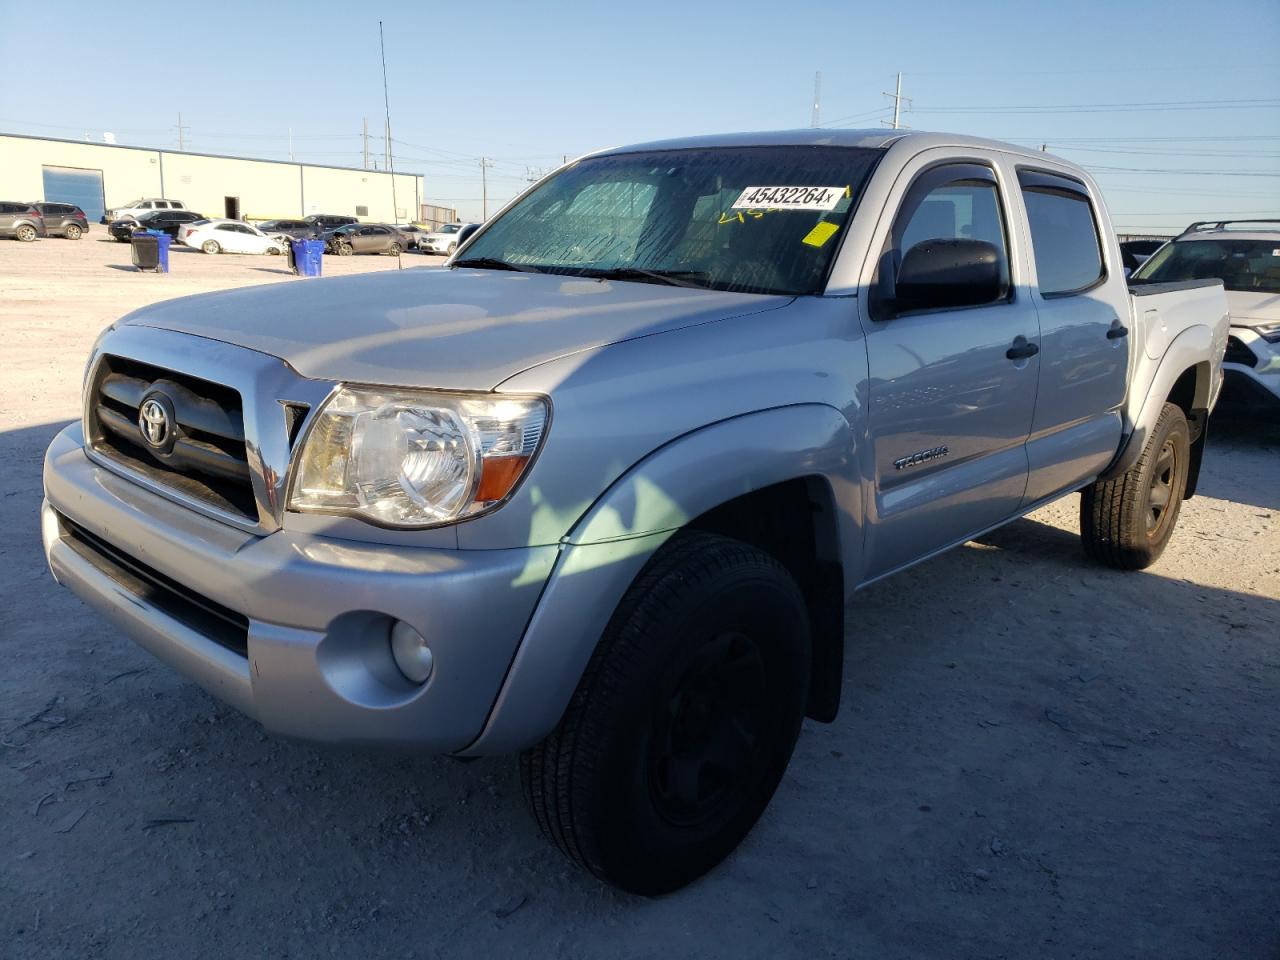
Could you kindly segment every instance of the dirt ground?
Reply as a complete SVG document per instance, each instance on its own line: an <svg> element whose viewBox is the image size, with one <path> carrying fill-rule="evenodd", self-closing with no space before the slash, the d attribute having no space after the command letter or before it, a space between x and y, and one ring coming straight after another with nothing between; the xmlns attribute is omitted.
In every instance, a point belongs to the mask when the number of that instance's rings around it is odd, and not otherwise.
<svg viewBox="0 0 1280 960"><path fill-rule="evenodd" d="M618 894L575 870L538 836L523 808L514 763L359 754L275 739L150 658L52 582L40 551L41 454L52 435L76 414L83 361L98 329L131 308L166 297L251 283L294 282L278 260L175 251L170 276L133 274L126 246L105 242L100 227L86 241L0 242L0 817L0 957L525 957L1142 958L1280 958L1280 425L1216 422L1198 497L1186 505L1171 548L1152 570L1127 575L1090 566L1079 551L1074 496L852 598L843 712L833 725L807 723L790 770L763 821L727 863L683 892L652 902ZM397 268L390 257L325 259L328 273ZM406 254L406 266L438 262Z"/></svg>

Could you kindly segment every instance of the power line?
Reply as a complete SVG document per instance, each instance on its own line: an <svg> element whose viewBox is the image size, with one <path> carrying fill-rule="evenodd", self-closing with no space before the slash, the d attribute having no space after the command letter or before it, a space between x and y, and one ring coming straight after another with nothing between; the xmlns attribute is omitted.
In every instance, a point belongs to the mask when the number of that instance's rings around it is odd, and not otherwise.
<svg viewBox="0 0 1280 960"><path fill-rule="evenodd" d="M1024 105L1009 105L974 107L970 106L941 106L914 108L921 113L988 114L1041 114L1087 112L1131 112L1135 111L1156 112L1189 110L1256 109L1280 108L1280 99L1274 98L1258 99L1173 101L1162 101L1096 104Z"/></svg>

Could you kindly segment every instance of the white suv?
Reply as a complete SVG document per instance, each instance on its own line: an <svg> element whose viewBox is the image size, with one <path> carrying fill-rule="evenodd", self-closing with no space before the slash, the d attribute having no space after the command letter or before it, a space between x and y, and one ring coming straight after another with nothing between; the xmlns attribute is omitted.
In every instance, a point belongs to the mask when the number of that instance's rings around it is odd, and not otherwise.
<svg viewBox="0 0 1280 960"><path fill-rule="evenodd" d="M1223 367L1225 380L1221 408L1253 413L1280 412L1280 219L1197 222L1157 251L1133 274L1133 281L1171 281L1219 278L1225 285L1230 314L1230 330Z"/></svg>
<svg viewBox="0 0 1280 960"><path fill-rule="evenodd" d="M180 201L157 198L145 198L134 201L119 208L106 210L105 219L109 221L123 219L137 219L139 215L157 210L180 209L186 209L185 205Z"/></svg>

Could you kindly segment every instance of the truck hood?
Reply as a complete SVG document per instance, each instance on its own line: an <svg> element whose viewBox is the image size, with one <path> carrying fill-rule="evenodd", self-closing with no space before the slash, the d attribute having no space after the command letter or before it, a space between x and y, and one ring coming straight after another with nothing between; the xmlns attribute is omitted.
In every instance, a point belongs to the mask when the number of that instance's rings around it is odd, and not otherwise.
<svg viewBox="0 0 1280 960"><path fill-rule="evenodd" d="M413 268L401 271L273 284L177 299L146 307L123 318L122 323L182 332L237 345L281 358L304 377L389 385L488 391L522 370L570 353L699 324L774 309L791 302L791 297L719 292L634 282L605 281L552 275L473 269Z"/></svg>
<svg viewBox="0 0 1280 960"><path fill-rule="evenodd" d="M1232 323L1243 321L1242 326L1260 322L1273 322L1280 321L1280 294L1257 291L1242 291L1228 290L1226 294Z"/></svg>

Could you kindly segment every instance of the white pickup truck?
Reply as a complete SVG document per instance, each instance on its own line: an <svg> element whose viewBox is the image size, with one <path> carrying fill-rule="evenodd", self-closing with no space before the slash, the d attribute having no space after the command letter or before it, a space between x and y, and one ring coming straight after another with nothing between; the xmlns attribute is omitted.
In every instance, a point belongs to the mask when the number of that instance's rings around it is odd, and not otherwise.
<svg viewBox="0 0 1280 960"><path fill-rule="evenodd" d="M323 741L393 745L466 757L519 751L527 798L540 827L570 857L610 883L645 894L673 890L716 865L752 827L784 775L804 718L834 719L844 679L845 607L857 589L1078 490L1085 550L1115 568L1152 564L1170 539L1182 500L1194 493L1227 338L1227 302L1220 280L1128 286L1103 199L1086 172L1052 156L970 137L901 132L808 130L690 139L614 149L577 160L532 187L464 243L445 267L286 283L171 301L136 311L103 333L86 367L83 420L59 433L46 455L43 536L52 573L150 651L272 730Z"/></svg>

